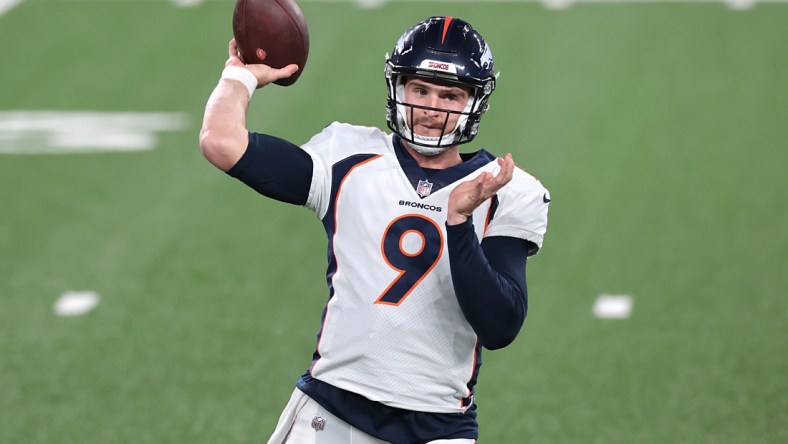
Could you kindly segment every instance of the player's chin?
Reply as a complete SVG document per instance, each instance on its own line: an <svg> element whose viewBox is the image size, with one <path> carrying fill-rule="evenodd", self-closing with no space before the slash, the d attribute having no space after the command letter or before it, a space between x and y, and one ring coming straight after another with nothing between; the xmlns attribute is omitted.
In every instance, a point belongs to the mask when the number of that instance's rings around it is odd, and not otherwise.
<svg viewBox="0 0 788 444"><path fill-rule="evenodd" d="M437 138L441 137L444 133L443 128L438 128L422 125L417 124L414 128L414 132L418 135L424 137L428 137Z"/></svg>

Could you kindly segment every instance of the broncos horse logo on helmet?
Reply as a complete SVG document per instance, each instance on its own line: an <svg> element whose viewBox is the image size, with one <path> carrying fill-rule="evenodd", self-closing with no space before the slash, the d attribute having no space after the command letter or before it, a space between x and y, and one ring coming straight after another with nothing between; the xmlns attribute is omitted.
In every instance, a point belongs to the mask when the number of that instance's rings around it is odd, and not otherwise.
<svg viewBox="0 0 788 444"><path fill-rule="evenodd" d="M395 46L392 55L387 57L385 73L388 91L387 110L387 124L391 130L409 142L416 151L426 155L436 155L452 146L469 142L476 136L482 115L489 108L488 101L495 87L497 74L493 70L493 59L491 51L484 39L468 22L452 17L435 16L414 25L401 36ZM412 131L414 108L436 110L432 108L405 103L404 88L406 79L413 77L433 81L439 81L469 89L470 97L463 112L436 109L443 112L461 114L455 128L447 128L445 123L441 136L435 137L419 136Z"/></svg>

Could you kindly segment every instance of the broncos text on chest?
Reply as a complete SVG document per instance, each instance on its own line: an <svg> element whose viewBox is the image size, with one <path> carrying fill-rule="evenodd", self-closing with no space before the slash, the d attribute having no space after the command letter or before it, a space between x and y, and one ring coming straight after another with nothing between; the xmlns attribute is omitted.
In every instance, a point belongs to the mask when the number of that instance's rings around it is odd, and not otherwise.
<svg viewBox="0 0 788 444"><path fill-rule="evenodd" d="M442 207L438 206L421 203L412 201L400 200L399 203L400 206L404 206L414 208L422 209L430 211L438 212L442 212Z"/></svg>

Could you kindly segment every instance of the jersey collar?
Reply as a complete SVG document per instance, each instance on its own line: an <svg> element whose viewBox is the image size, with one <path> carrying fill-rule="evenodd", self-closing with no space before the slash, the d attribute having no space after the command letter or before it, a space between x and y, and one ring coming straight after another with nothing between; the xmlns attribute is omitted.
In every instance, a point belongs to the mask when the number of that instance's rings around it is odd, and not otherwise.
<svg viewBox="0 0 788 444"><path fill-rule="evenodd" d="M445 169L430 169L422 168L407 150L400 136L393 134L393 141L394 150L396 154L401 168L412 185L417 192L419 191L419 182L429 181L431 185L431 190L430 194L467 176L495 159L495 156L483 149L470 153L461 153L462 163Z"/></svg>

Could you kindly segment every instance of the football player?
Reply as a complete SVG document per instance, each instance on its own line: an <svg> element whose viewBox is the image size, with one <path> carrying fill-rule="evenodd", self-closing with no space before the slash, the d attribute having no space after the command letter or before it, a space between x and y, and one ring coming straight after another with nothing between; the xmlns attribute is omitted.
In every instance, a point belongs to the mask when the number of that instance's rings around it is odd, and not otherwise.
<svg viewBox="0 0 788 444"><path fill-rule="evenodd" d="M511 343L521 329L527 313L526 261L541 248L546 229L549 194L540 182L515 165L510 154L498 158L484 150L460 154L459 146L474 140L496 84L492 53L484 38L468 23L455 17L431 17L409 28L397 42L384 67L388 87L387 124L391 134L380 129L333 122L300 147L274 136L246 131L245 112L254 89L294 74L298 67L291 65L280 69L241 63L235 42L231 41L225 70L207 104L200 139L201 150L211 163L269 198L308 208L322 221L328 238L327 295L311 364L299 379L269 443L398 443L474 443L478 436L474 395L483 349L499 349Z"/></svg>

